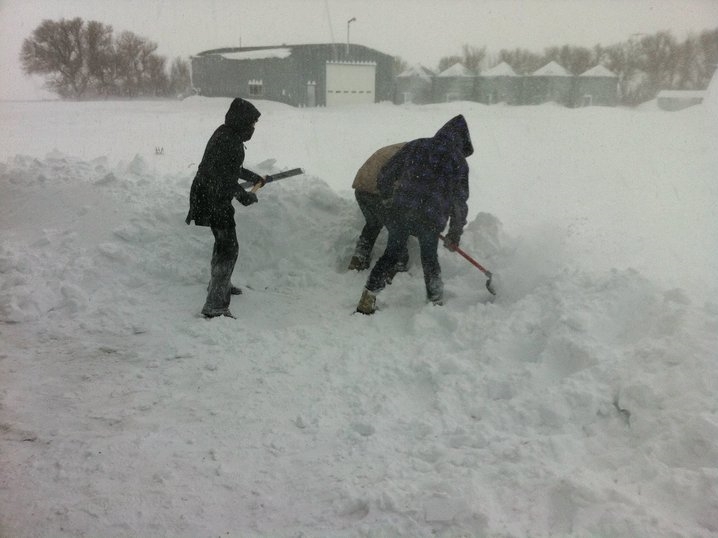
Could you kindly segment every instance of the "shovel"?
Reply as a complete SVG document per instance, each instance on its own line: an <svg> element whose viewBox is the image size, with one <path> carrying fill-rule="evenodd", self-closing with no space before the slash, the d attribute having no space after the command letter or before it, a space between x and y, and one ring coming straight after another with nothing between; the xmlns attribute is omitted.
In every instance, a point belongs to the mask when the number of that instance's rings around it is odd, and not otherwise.
<svg viewBox="0 0 718 538"><path fill-rule="evenodd" d="M455 246L454 250L482 272L488 279L486 283L486 287L489 292L493 295L497 294L492 282L492 278L493 276L491 272L485 268L459 247ZM439 234L439 238L443 241L446 240L442 234Z"/></svg>
<svg viewBox="0 0 718 538"><path fill-rule="evenodd" d="M302 168L296 168L271 175L265 176L264 181L258 181L257 183L253 183L250 181L245 181L239 185L244 188L252 187L251 192L256 192L268 183L290 177L291 177L305 173Z"/></svg>

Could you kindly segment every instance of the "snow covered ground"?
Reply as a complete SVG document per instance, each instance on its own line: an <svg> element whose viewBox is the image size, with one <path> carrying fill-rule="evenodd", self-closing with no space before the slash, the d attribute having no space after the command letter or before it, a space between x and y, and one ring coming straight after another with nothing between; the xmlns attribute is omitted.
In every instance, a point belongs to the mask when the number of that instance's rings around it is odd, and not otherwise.
<svg viewBox="0 0 718 538"><path fill-rule="evenodd" d="M184 224L189 187L208 137L223 118L230 100L194 98L179 102L0 102L0 470L0 537L281 537L710 537L718 534L718 112L710 103L671 114L647 105L639 109L483 106L473 103L399 107L387 104L329 109L297 109L256 101L263 115L248 146L246 165L263 174L301 165L307 174L264 187L255 206L236 209L241 252L233 281L246 290L230 306L238 319L200 319L212 246L210 230ZM461 246L500 277L499 297L491 301L483 274L457 255L440 248L447 300L443 308L426 305L416 242L411 242L412 267L379 296L379 312L370 318L353 313L367 274L345 271L363 221L349 188L357 167L381 145L431 135L457 112L466 115L472 134L470 219Z"/></svg>

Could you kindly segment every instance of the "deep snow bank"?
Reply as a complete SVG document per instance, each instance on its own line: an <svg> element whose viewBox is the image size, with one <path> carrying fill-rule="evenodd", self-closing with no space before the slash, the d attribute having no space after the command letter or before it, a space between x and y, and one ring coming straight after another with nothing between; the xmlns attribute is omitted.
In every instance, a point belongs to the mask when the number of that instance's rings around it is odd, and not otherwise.
<svg viewBox="0 0 718 538"><path fill-rule="evenodd" d="M344 271L363 220L352 199L340 196L318 177L293 178L260 190L260 204L236 211L241 250L235 281L247 290L231 307L239 319L207 322L197 317L208 278L210 232L183 224L191 173L157 174L141 157L112 166L104 158L88 162L54 153L44 158L16 157L1 167L3 239L0 255L0 312L8 377L4 392L7 447L2 463L11 469L11 488L0 490L8 514L2 523L11 535L23 536L29 520L41 535L125 534L200 535L238 532L243 535L432 536L476 535L513 536L562 534L647 537L682 535L708 536L718 530L716 387L718 368L714 359L718 310L714 303L696 304L681 289L663 289L634 270L588 272L562 263L563 235L548 228L526 231L521 238L507 237L495 215L477 213L468 225L461 245L502 277L503 292L493 303L483 286L484 276L456 255L440 252L448 299L445 308L426 306L415 244L411 244L413 267L380 295L380 312L373 317L351 316L366 275ZM35 513L57 514L39 521ZM531 247L541 238L541 254Z"/></svg>

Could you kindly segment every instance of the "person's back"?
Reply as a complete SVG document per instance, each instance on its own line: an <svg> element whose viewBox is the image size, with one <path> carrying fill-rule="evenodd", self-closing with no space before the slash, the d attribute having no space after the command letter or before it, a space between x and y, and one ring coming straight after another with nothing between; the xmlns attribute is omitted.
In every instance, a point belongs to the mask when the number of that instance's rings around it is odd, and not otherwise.
<svg viewBox="0 0 718 538"><path fill-rule="evenodd" d="M413 140L404 146L379 173L378 188L383 198L391 198L392 211L408 212L416 219L440 232L445 227L455 205L465 206L469 194L468 183L468 165L465 159L473 153L473 148L465 119L460 115L453 118L438 130L434 137Z"/></svg>
<svg viewBox="0 0 718 538"><path fill-rule="evenodd" d="M368 192L374 194L378 194L377 183L377 178L380 171L388 162L405 144L404 142L383 147L374 152L357 171L355 178L352 184L352 188L364 192Z"/></svg>
<svg viewBox="0 0 718 538"><path fill-rule="evenodd" d="M381 169L378 179L378 188L381 196L387 203L390 217L386 225L389 231L386 251L372 269L356 310L364 314L372 314L376 308L376 295L391 280L393 268L397 262L400 250L410 235L416 236L419 242L427 299L435 304L443 304L443 284L437 253L439 235L451 217L446 245L452 248L458 246L468 211L467 201L469 194L467 157L474 152L467 125L463 116L459 115L447 122L433 137L414 140L408 143Z"/></svg>
<svg viewBox="0 0 718 538"><path fill-rule="evenodd" d="M377 189L377 177L380 171L386 164L406 143L402 142L383 147L373 153L358 170L352 184L355 192L355 198L366 221L358 239L353 255L348 266L348 270L364 270L370 266L372 250L378 236L385 224L387 217L386 210ZM405 271L408 263L408 251L405 250L397 267L397 271Z"/></svg>

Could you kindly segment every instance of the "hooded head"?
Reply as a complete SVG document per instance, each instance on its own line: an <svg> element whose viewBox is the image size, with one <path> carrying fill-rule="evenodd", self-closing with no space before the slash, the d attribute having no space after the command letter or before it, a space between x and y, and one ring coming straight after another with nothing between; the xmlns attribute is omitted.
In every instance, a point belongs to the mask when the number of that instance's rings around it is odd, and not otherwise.
<svg viewBox="0 0 718 538"><path fill-rule="evenodd" d="M238 134L242 141L247 141L251 139L254 131L254 125L259 118L261 114L252 103L240 98L235 98L232 102L225 116L225 124Z"/></svg>
<svg viewBox="0 0 718 538"><path fill-rule="evenodd" d="M446 138L450 139L452 144L458 145L461 149L463 156L468 157L473 154L474 151L467 123L463 115L457 115L446 123L436 134L436 137Z"/></svg>

